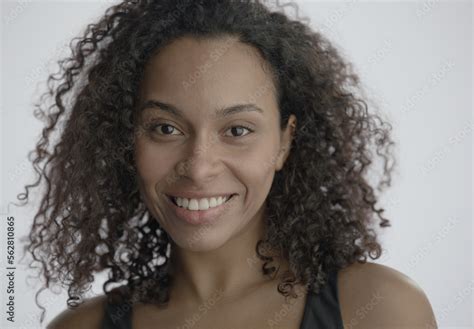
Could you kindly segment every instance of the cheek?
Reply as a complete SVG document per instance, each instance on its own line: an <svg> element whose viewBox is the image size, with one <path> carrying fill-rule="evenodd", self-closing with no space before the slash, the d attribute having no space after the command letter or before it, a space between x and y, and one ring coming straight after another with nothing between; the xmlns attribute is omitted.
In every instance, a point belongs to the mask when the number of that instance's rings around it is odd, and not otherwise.
<svg viewBox="0 0 474 329"><path fill-rule="evenodd" d="M158 184L162 185L162 181L169 170L171 170L173 164L172 159L169 159L163 151L149 143L143 142L136 142L135 159L139 179L144 188L146 193L152 193L156 185Z"/></svg>
<svg viewBox="0 0 474 329"><path fill-rule="evenodd" d="M275 172L275 146L271 145L266 145L266 147L259 148L241 155L235 165L235 168L238 168L239 175L246 186L248 195L251 199L248 201L255 200L263 201L267 194L271 186Z"/></svg>

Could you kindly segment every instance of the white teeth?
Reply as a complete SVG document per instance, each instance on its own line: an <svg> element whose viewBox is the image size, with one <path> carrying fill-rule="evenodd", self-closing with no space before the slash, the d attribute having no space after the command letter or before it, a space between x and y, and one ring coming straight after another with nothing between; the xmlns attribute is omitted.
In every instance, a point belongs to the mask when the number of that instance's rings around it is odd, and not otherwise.
<svg viewBox="0 0 474 329"><path fill-rule="evenodd" d="M226 197L220 196L217 198L213 197L208 199L209 198L195 199L190 199L178 197L172 197L178 206L185 208L189 210L205 210L216 207L226 202L231 196Z"/></svg>

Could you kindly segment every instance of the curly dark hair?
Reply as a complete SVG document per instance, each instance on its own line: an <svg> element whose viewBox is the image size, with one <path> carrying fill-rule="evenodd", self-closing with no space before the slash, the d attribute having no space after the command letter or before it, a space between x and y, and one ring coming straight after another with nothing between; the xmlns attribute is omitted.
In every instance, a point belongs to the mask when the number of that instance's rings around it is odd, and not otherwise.
<svg viewBox="0 0 474 329"><path fill-rule="evenodd" d="M295 283L302 283L317 293L331 270L343 268L355 262L367 262L367 255L374 259L381 257L382 250L374 224L378 217L380 227L390 226L390 221L382 216L384 209L376 207L380 192L391 184L391 173L395 164L391 148L394 144L389 135L392 127L378 114L368 112L368 102L353 67L324 36L280 10L273 11L261 1L197 0L132 1L128 0L108 8L98 23L88 25L82 37L71 40L72 56L60 61L60 73L48 76L48 90L36 105L35 116L47 122L31 159L38 177L35 183L25 186L26 193L20 193L17 199L28 200L29 189L38 186L44 177L47 183L24 250L32 254L31 266L38 262L45 283L36 295L56 282L68 287L68 306L76 307L99 271L108 270L109 277L102 288L109 298L116 289L106 289L121 282L127 297L141 302L166 303L169 299L169 288L172 277L169 254L170 238L149 212L140 196L134 159L134 142L139 84L147 61L162 48L181 35L202 38L233 36L257 49L270 66L279 105L281 129L286 126L289 115L293 112L299 124L291 146L291 152L282 170L277 171L267 199L267 230L265 238L256 244L256 253L263 261L262 274L275 274L275 267L268 266L274 258L264 250L275 250L289 262L290 270L278 286L279 292L287 296ZM368 169L374 167L377 155L382 159L380 176L368 176ZM45 96L54 96L54 103L46 109L42 109ZM53 149L50 145L55 129L60 137Z"/></svg>

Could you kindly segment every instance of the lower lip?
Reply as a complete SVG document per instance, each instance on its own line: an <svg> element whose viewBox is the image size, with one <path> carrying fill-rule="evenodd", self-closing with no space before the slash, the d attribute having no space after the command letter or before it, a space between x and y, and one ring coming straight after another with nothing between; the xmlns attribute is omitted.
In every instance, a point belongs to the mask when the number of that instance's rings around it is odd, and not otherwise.
<svg viewBox="0 0 474 329"><path fill-rule="evenodd" d="M228 211L234 200L238 195L234 194L228 201L216 207L210 208L206 210L190 210L177 206L171 199L171 198L165 195L166 198L171 205L175 216L183 220L189 224L194 225L210 224L215 222L224 215L224 213Z"/></svg>

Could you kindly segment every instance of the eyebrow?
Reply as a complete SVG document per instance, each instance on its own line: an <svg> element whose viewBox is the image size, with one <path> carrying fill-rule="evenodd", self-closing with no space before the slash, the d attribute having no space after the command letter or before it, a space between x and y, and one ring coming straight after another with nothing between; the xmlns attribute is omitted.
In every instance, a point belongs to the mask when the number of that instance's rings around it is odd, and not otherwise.
<svg viewBox="0 0 474 329"><path fill-rule="evenodd" d="M256 105L252 103L246 104L238 104L227 107L217 109L214 114L218 118L223 118L237 113L244 112L257 112L263 114L263 110ZM139 113L146 109L152 109L161 110L169 113L173 115L184 119L183 112L172 104L167 103L153 99L149 99L140 106Z"/></svg>

